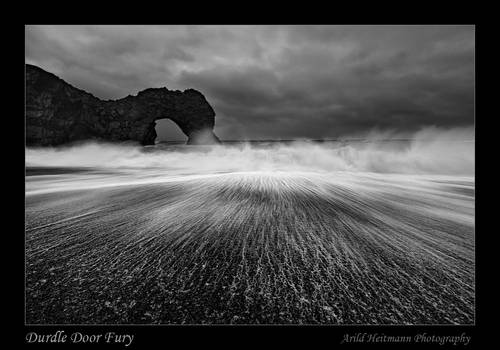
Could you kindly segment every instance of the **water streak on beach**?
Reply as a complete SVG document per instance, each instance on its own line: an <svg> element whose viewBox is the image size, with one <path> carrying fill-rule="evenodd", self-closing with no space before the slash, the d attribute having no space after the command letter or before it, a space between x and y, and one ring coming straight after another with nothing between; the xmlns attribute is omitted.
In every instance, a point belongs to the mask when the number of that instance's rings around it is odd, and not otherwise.
<svg viewBox="0 0 500 350"><path fill-rule="evenodd" d="M464 134L426 132L411 140L386 142L367 140L356 142L302 142L191 147L187 146L160 146L144 148L138 146L88 143L57 149L26 149L26 314L28 323L279 323L388 324L474 323L474 296L474 141L456 138Z"/></svg>

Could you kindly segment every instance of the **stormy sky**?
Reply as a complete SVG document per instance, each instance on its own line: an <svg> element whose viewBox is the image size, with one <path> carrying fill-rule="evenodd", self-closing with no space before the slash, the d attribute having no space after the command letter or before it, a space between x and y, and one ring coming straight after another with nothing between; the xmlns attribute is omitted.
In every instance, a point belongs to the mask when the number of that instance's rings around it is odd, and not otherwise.
<svg viewBox="0 0 500 350"><path fill-rule="evenodd" d="M26 26L26 61L54 73L66 81L103 99L118 99L150 87L164 87L181 90L193 88L202 92L216 112L216 134L222 139L255 139L332 138L363 134L375 130L389 130L397 132L413 132L427 126L449 127L474 125L474 59L475 39L474 26L191 26L39 26ZM165 122L158 129L162 139L183 139L181 131Z"/></svg>

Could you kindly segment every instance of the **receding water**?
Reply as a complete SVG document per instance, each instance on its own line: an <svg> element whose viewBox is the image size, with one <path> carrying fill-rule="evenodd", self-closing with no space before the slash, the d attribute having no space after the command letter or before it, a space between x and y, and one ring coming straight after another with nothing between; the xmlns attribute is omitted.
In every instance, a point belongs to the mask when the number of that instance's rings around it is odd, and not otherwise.
<svg viewBox="0 0 500 350"><path fill-rule="evenodd" d="M87 143L59 148L26 149L26 208L27 320L32 323L275 323L389 324L474 323L474 169L475 165L473 129L463 128L450 130L426 129L403 141L377 134L363 140L260 142L232 142L214 146L191 146L164 144L148 147L126 144Z"/></svg>

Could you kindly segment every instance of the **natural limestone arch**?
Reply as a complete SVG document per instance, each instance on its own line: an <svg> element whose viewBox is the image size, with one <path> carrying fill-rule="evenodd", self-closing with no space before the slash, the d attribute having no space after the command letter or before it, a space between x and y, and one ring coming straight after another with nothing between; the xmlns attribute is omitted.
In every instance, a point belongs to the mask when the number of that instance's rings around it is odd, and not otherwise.
<svg viewBox="0 0 500 350"><path fill-rule="evenodd" d="M213 132L215 121L215 112L201 93L193 89L182 91L171 91L166 88L153 88L144 90L135 95L116 100L102 100L84 91L74 87L52 74L32 65L26 65L26 144L43 146L64 144L70 142L91 139L110 141L137 141L144 145L153 145L156 137L156 120L169 119L175 122L188 138L187 144L212 144L221 142Z"/></svg>

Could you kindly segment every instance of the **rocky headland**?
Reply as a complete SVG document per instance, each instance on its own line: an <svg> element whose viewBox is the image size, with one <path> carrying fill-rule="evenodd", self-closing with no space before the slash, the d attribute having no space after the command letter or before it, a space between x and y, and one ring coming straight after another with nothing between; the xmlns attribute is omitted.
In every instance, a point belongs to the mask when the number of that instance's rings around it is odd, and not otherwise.
<svg viewBox="0 0 500 350"><path fill-rule="evenodd" d="M175 122L188 137L187 144L215 144L221 142L213 132L215 121L215 112L201 92L193 89L171 91L166 88L151 88L141 91L135 96L129 96L116 100L102 100L69 84L55 75L34 65L26 64L26 146L52 146L84 140L121 141L137 141L144 145L154 144L157 135L155 130L156 120L166 118Z"/></svg>

